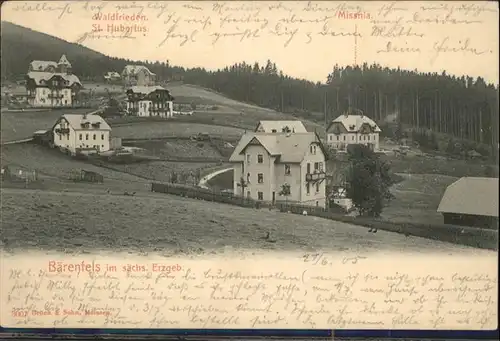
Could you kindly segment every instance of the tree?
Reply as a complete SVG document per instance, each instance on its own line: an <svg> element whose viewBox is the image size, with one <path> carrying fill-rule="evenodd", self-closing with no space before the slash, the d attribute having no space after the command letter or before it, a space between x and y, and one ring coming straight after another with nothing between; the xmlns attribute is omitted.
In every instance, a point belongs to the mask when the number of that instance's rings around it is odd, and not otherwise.
<svg viewBox="0 0 500 341"><path fill-rule="evenodd" d="M359 212L361 216L379 217L385 204L392 196L389 190L391 184L390 169L387 163L383 162L376 154L367 147L363 145L353 145L349 150L350 169L347 179L348 184L347 189L347 194Z"/></svg>
<svg viewBox="0 0 500 341"><path fill-rule="evenodd" d="M280 192L278 194L285 197L286 205L287 203L287 199L288 197L291 193L290 185L287 183L285 183L281 185L281 187Z"/></svg>
<svg viewBox="0 0 500 341"><path fill-rule="evenodd" d="M178 177L176 172L173 172L171 173L170 182L174 184L178 182Z"/></svg>
<svg viewBox="0 0 500 341"><path fill-rule="evenodd" d="M245 188L247 187L247 183L244 178L245 177L241 176L238 185L241 189L242 197L242 201L244 201L245 197Z"/></svg>

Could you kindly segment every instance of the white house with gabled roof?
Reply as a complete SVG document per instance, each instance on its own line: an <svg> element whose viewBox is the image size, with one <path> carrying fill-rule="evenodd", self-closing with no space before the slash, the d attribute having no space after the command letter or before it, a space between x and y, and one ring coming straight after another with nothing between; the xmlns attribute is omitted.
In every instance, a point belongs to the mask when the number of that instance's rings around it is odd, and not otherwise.
<svg viewBox="0 0 500 341"><path fill-rule="evenodd" d="M173 102L174 98L167 89L160 86L133 86L126 91L127 97L127 111L130 115L134 115L142 117L151 117L155 116L164 117L173 117Z"/></svg>
<svg viewBox="0 0 500 341"><path fill-rule="evenodd" d="M156 84L156 74L150 71L146 66L142 65L127 65L122 72L121 76L125 86L152 86Z"/></svg>
<svg viewBox="0 0 500 341"><path fill-rule="evenodd" d="M74 105L79 91L84 87L77 76L73 74L45 72L29 72L26 76L26 86L28 102L31 106L38 107L70 107Z"/></svg>
<svg viewBox="0 0 500 341"><path fill-rule="evenodd" d="M339 116L329 124L326 130L327 144L334 149L341 151L346 151L349 144L362 144L367 146L374 151L379 151L379 135L381 130L377 124L371 119L361 113L353 114L347 112Z"/></svg>
<svg viewBox="0 0 500 341"><path fill-rule="evenodd" d="M326 203L326 154L319 136L315 132L289 133L274 133L248 132L242 136L229 160L233 164L234 172L234 187L233 192L237 195L257 200L272 202L283 201L298 203L302 205L325 207ZM279 195L283 184L288 184L290 188L290 196Z"/></svg>
<svg viewBox="0 0 500 341"><path fill-rule="evenodd" d="M56 122L52 129L54 146L58 147L70 153L70 154L75 155L79 152L88 154L104 152L110 150L111 128L107 122L100 116L95 114L64 114Z"/></svg>

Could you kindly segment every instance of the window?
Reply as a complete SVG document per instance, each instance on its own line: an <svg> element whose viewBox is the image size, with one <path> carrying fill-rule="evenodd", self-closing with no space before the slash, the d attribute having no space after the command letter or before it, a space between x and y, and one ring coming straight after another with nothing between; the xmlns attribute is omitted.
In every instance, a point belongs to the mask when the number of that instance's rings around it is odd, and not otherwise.
<svg viewBox="0 0 500 341"><path fill-rule="evenodd" d="M307 183L306 186L306 194L309 195L310 193L310 183Z"/></svg>
<svg viewBox="0 0 500 341"><path fill-rule="evenodd" d="M344 134L343 138L344 142L346 140L346 136Z"/></svg>
<svg viewBox="0 0 500 341"><path fill-rule="evenodd" d="M321 173L323 170L323 162L319 162L319 167L318 169Z"/></svg>
<svg viewBox="0 0 500 341"><path fill-rule="evenodd" d="M313 146L313 154L316 154L316 146Z"/></svg>
<svg viewBox="0 0 500 341"><path fill-rule="evenodd" d="M247 154L246 158L247 156L247 163L250 163L251 157L250 159L250 154Z"/></svg>
<svg viewBox="0 0 500 341"><path fill-rule="evenodd" d="M332 135L329 135L329 139L331 142L332 138Z"/></svg>
<svg viewBox="0 0 500 341"><path fill-rule="evenodd" d="M82 134L79 134L79 139L81 142L82 138Z"/></svg>
<svg viewBox="0 0 500 341"><path fill-rule="evenodd" d="M247 173L247 183L250 183L250 173Z"/></svg>
<svg viewBox="0 0 500 341"><path fill-rule="evenodd" d="M276 129L272 129L272 133L276 133L278 131Z"/></svg>
<svg viewBox="0 0 500 341"><path fill-rule="evenodd" d="M311 144L310 148L310 152L312 155L313 151L313 147Z"/></svg>
<svg viewBox="0 0 500 341"><path fill-rule="evenodd" d="M264 174L260 173L258 175L258 183L263 183L264 182L263 179L263 175Z"/></svg>
<svg viewBox="0 0 500 341"><path fill-rule="evenodd" d="M320 184L318 183L316 183L316 192L317 194L320 190Z"/></svg>
<svg viewBox="0 0 500 341"><path fill-rule="evenodd" d="M93 140L96 140L96 134L93 134Z"/></svg>
<svg viewBox="0 0 500 341"><path fill-rule="evenodd" d="M86 140L90 139L89 138L89 134L86 134Z"/></svg>
<svg viewBox="0 0 500 341"><path fill-rule="evenodd" d="M353 134L352 139L353 140L355 140L355 136Z"/></svg>
<svg viewBox="0 0 500 341"><path fill-rule="evenodd" d="M263 156L264 155L260 154L258 156L258 163L261 164L263 163Z"/></svg>
<svg viewBox="0 0 500 341"><path fill-rule="evenodd" d="M290 175L291 173L291 169L290 165L285 164L285 175Z"/></svg>
<svg viewBox="0 0 500 341"><path fill-rule="evenodd" d="M101 139L104 140L104 134L101 134Z"/></svg>
<svg viewBox="0 0 500 341"><path fill-rule="evenodd" d="M337 134L336 139L338 142L339 140L339 136Z"/></svg>
<svg viewBox="0 0 500 341"><path fill-rule="evenodd" d="M258 200L263 200L263 192L258 192Z"/></svg>
<svg viewBox="0 0 500 341"><path fill-rule="evenodd" d="M319 168L319 162L315 162L314 165L314 169L316 172Z"/></svg>
<svg viewBox="0 0 500 341"><path fill-rule="evenodd" d="M370 141L370 136L368 134L367 139L368 137L368 141Z"/></svg>

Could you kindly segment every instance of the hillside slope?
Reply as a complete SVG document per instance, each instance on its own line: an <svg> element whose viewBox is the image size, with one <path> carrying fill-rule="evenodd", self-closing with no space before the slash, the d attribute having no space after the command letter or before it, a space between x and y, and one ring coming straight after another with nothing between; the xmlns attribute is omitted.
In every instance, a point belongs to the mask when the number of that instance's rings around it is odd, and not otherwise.
<svg viewBox="0 0 500 341"><path fill-rule="evenodd" d="M73 69L76 74L81 75L85 78L88 73L86 70L90 69L99 64L100 68L120 63L124 66L128 61L109 57L103 54L78 44L68 42L59 38L23 27L9 22L1 21L1 69L2 79L22 76L27 70L29 63L33 60L59 60L62 54L66 55L73 65Z"/></svg>

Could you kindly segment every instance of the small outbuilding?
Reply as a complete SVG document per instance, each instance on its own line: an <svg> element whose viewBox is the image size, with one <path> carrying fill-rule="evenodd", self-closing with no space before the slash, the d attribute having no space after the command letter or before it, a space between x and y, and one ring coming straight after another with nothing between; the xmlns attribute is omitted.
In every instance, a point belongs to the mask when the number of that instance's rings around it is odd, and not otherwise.
<svg viewBox="0 0 500 341"><path fill-rule="evenodd" d="M437 210L438 212L443 214L444 223L448 224L486 228L498 228L498 214L499 204L498 206L499 183L498 178L472 177L462 177L447 187L442 199Z"/></svg>

